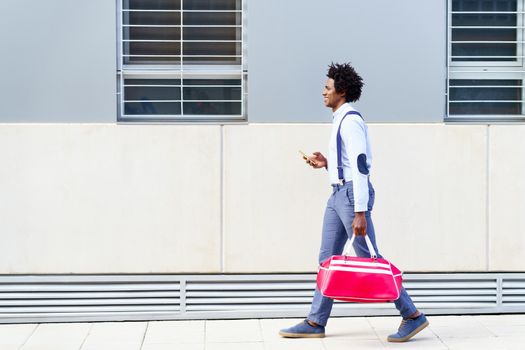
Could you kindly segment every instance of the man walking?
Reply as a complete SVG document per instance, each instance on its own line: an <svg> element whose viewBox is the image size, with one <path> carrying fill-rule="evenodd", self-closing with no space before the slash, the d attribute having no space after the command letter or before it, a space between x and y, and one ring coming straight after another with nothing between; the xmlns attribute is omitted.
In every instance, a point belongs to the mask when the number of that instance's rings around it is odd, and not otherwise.
<svg viewBox="0 0 525 350"><path fill-rule="evenodd" d="M324 216L321 245L319 259L320 263L333 255L341 255L347 240L353 233L356 237L352 246L359 257L371 257L364 236L368 235L379 257L371 214L374 202L375 193L369 178L372 156L367 127L362 117L349 103L360 99L363 83L362 79L350 64L332 64L328 71L326 85L323 92L324 104L333 110L332 134L330 139L328 159L319 152L315 152L307 158L307 163L317 169L326 168L332 185L332 194L328 201ZM279 331L281 336L297 338L308 337L324 337L326 325L332 309L333 300L325 297L316 288L309 315L302 323ZM404 288L395 304L403 319L397 332L386 338L391 342L406 342L429 324L424 314L419 312Z"/></svg>

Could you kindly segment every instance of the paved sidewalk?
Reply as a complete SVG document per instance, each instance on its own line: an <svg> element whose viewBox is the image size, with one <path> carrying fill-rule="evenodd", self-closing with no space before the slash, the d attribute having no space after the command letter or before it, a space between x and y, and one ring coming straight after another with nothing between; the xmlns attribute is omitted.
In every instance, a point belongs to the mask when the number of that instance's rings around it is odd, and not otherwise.
<svg viewBox="0 0 525 350"><path fill-rule="evenodd" d="M370 317L332 318L327 328L327 337L323 339L284 339L279 337L277 333L280 328L288 326L300 321L299 319L272 319L189 321L118 322L96 323L27 324L15 325L0 325L0 350L7 350L187 350L283 350L394 349L467 349L486 350L510 349L514 350L525 349L525 315L484 315L480 316L429 316L430 325L408 344L395 344L386 342L386 336L397 328L399 321L398 317Z"/></svg>

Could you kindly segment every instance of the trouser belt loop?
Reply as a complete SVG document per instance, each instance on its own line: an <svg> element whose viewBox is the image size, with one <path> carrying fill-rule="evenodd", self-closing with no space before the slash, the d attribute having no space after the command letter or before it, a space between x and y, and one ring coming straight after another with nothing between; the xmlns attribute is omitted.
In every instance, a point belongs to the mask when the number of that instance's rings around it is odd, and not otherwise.
<svg viewBox="0 0 525 350"><path fill-rule="evenodd" d="M334 193L340 190L344 187L347 182L348 181L342 180L340 180L339 183L333 184L331 184Z"/></svg>
<svg viewBox="0 0 525 350"><path fill-rule="evenodd" d="M334 193L342 189L343 188L343 184L333 184L331 185L333 189L333 191Z"/></svg>

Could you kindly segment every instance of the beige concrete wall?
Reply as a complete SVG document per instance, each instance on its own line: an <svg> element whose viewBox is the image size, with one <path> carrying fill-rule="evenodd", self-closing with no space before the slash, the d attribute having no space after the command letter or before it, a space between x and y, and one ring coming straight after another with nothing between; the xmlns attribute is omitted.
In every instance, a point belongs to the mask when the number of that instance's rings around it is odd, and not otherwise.
<svg viewBox="0 0 525 350"><path fill-rule="evenodd" d="M330 189L328 178L325 170L310 170L302 159L298 151L311 152L318 149L325 149L330 132L329 125L252 125L246 126L226 126L224 132L224 233L225 268L226 272L311 271L316 270L323 211Z"/></svg>
<svg viewBox="0 0 525 350"><path fill-rule="evenodd" d="M183 271L192 272L218 272L220 268L220 126L161 126L83 125L29 125L0 125L0 239L0 273L88 273L163 272Z"/></svg>
<svg viewBox="0 0 525 350"><path fill-rule="evenodd" d="M494 271L525 271L525 266L522 260L522 255L525 250L525 137L525 125L499 125L489 127L489 161L490 165L489 208L489 217L490 239L489 244L490 258L490 269Z"/></svg>
<svg viewBox="0 0 525 350"><path fill-rule="evenodd" d="M482 126L453 126L435 125L371 124L370 130L374 151L372 179L376 189L375 224L381 251L404 269L412 271L477 271L486 269L486 129ZM227 272L301 271L315 269L324 207L331 190L325 170L310 170L298 156L297 149L326 152L330 125L296 125L251 125L247 126L227 126L225 132L225 267Z"/></svg>
<svg viewBox="0 0 525 350"><path fill-rule="evenodd" d="M397 125L372 125L371 130L375 154L373 174L376 190L376 204L375 213L378 238L384 254L408 271L485 271L487 264L486 246L487 242L486 211L487 167L486 126L416 125Z"/></svg>
<svg viewBox="0 0 525 350"><path fill-rule="evenodd" d="M160 273L313 272L316 268L324 206L331 192L326 171L307 168L297 150L326 152L330 126L326 124L259 124L216 126L77 124L0 124L0 240L0 273ZM524 270L518 256L525 244L521 231L524 227L523 210L525 163L519 149L525 149L521 135L525 126L493 126L426 124L370 124L374 154L372 180L376 188L375 223L381 252L406 271L453 271Z"/></svg>

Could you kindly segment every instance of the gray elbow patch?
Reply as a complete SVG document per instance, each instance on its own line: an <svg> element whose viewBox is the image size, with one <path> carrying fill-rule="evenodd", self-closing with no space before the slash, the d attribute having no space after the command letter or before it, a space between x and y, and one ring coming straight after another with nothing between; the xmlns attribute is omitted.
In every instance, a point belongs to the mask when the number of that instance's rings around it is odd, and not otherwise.
<svg viewBox="0 0 525 350"><path fill-rule="evenodd" d="M358 169L361 174L367 175L369 174L369 170L367 165L367 161L366 154L362 153L357 158L357 165Z"/></svg>

